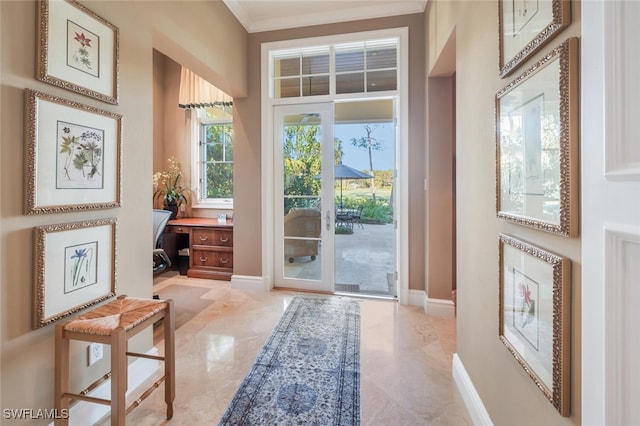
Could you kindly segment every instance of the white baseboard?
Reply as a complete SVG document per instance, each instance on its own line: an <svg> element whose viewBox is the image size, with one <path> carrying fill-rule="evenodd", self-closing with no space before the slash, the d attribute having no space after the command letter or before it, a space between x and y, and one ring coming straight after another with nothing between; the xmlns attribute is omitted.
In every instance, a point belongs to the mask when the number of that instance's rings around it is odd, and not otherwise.
<svg viewBox="0 0 640 426"><path fill-rule="evenodd" d="M462 362L455 352L453 355L452 369L452 373L454 380L466 406L474 425L493 426L493 423L465 368Z"/></svg>
<svg viewBox="0 0 640 426"><path fill-rule="evenodd" d="M419 306L424 308L426 313L426 294L424 290L409 290L408 295L408 305L413 306Z"/></svg>
<svg viewBox="0 0 640 426"><path fill-rule="evenodd" d="M248 290L269 291L264 288L264 282L261 276L255 276L237 275L233 274L231 278L231 288L244 290Z"/></svg>
<svg viewBox="0 0 640 426"><path fill-rule="evenodd" d="M423 308L425 313L431 315L453 318L455 315L455 306L452 300L428 298L424 290L409 290L408 304L412 306L418 306Z"/></svg>
<svg viewBox="0 0 640 426"><path fill-rule="evenodd" d="M90 424L95 424L109 414L111 408L105 405L80 401L70 407L69 414L69 426L82 426ZM159 361L157 360L142 358L138 358L128 366L128 389L127 396L133 392L146 381L156 373L159 368ZM111 380L108 379L91 392L90 391L89 396L106 399L111 399ZM154 347L147 352L148 355L158 356L158 349Z"/></svg>
<svg viewBox="0 0 640 426"><path fill-rule="evenodd" d="M427 298L427 302L426 313L429 315L452 318L455 316L455 306L453 300Z"/></svg>

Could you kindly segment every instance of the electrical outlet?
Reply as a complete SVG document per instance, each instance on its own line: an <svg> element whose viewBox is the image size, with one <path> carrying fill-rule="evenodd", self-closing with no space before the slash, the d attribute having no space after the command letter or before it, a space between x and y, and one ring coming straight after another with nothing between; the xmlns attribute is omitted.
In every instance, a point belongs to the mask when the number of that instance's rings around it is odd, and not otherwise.
<svg viewBox="0 0 640 426"><path fill-rule="evenodd" d="M92 365L98 361L103 358L103 344L99 343L89 343L91 344L87 347L88 355L88 366Z"/></svg>

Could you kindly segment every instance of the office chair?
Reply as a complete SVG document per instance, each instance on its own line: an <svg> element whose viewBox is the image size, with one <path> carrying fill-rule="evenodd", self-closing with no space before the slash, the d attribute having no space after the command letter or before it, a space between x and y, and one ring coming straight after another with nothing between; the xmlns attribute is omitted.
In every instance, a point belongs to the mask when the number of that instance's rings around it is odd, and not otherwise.
<svg viewBox="0 0 640 426"><path fill-rule="evenodd" d="M154 275L164 271L167 267L171 266L171 262L166 252L162 247L162 238L166 225L170 218L171 212L166 210L153 209L153 231L154 237L153 260L153 271Z"/></svg>

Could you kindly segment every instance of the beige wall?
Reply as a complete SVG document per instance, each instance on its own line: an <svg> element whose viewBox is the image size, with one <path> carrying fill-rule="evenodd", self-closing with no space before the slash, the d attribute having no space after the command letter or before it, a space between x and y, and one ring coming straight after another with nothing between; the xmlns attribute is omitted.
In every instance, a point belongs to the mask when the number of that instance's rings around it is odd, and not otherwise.
<svg viewBox="0 0 640 426"><path fill-rule="evenodd" d="M454 177L455 145L454 118L455 114L454 93L455 77L437 77L427 79L428 106L427 147L426 169L428 186L427 197L427 247L426 251L427 265L428 291L429 299L451 299L451 291L455 288L455 261L455 219L454 204L455 200Z"/></svg>
<svg viewBox="0 0 640 426"><path fill-rule="evenodd" d="M559 425L580 424L581 398L580 392L581 360L580 346L581 254L580 238L565 238L507 223L495 217L496 188L494 102L495 94L513 78L498 78L497 1L434 1L428 8L426 19L428 31L428 70L440 70L436 65L451 34L455 31L456 107L456 146L457 296L458 302L457 351L495 425L526 424L530 425L549 424ZM571 390L572 417L562 418L538 389L498 338L498 235L501 231L570 258L572 262ZM572 2L572 24L525 64L526 69L552 48L569 37L580 35L580 2ZM429 95L431 110L434 101Z"/></svg>
<svg viewBox="0 0 640 426"><path fill-rule="evenodd" d="M191 160L194 147L191 136L191 111L183 110L178 107L181 72L181 65L158 51L154 49L153 53L154 63L154 101L153 105L154 115L154 138L153 149L154 155L153 172L168 170L168 158L175 157L182 165L181 185L185 187L191 187ZM185 206L185 212L179 212L179 216L194 216L191 202ZM162 199L154 199L154 207L159 208L163 207Z"/></svg>
<svg viewBox="0 0 640 426"><path fill-rule="evenodd" d="M174 56L236 96L242 96L247 90L246 32L221 2L89 2L88 7L120 28L120 105L113 106L35 80L35 2L19 2L1 1L0 5L1 63L0 190L3 200L0 206L0 263L1 404L2 408L53 408L53 325L33 332L31 325L33 283L32 230L35 226L111 217L118 218L118 236L117 294L148 297L152 294L152 273L150 265L152 183L151 178L154 166L153 138L160 137L154 128L155 114L153 104L157 86L152 77L158 66L153 59L152 48ZM23 215L23 89L32 88L123 115L122 208L74 213L30 216ZM73 382L80 387L106 372L107 366L103 361L86 369L85 344L72 346ZM151 347L151 333L144 333L133 347ZM221 39L233 39L234 43L215 43Z"/></svg>

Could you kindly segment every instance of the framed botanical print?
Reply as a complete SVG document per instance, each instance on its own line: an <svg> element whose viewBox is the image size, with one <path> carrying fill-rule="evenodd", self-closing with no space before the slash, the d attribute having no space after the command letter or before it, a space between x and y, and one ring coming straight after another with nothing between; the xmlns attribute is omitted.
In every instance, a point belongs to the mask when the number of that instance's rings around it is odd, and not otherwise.
<svg viewBox="0 0 640 426"><path fill-rule="evenodd" d="M499 335L500 339L545 396L564 417L570 415L570 260L506 235L500 235L499 245L500 261Z"/></svg>
<svg viewBox="0 0 640 426"><path fill-rule="evenodd" d="M119 92L119 29L75 0L39 0L37 7L37 47L36 76L39 80L91 97L113 104L118 104Z"/></svg>
<svg viewBox="0 0 640 426"><path fill-rule="evenodd" d="M33 328L40 328L114 296L116 289L116 219L104 219L81 222L34 227L34 299Z"/></svg>
<svg viewBox="0 0 640 426"><path fill-rule="evenodd" d="M120 206L121 182L121 160L122 116L55 96L32 90L25 89L25 134L25 209L27 214L55 213L72 211L111 208Z"/></svg>
<svg viewBox="0 0 640 426"><path fill-rule="evenodd" d="M514 72L519 65L551 39L555 35L570 24L571 19L570 10L570 0L498 0L499 10L499 73L502 78Z"/></svg>
<svg viewBox="0 0 640 426"><path fill-rule="evenodd" d="M578 236L578 183L579 179L578 134L578 98L579 94L577 52L577 38L570 38L496 94L496 120L497 216L509 221L564 236Z"/></svg>

